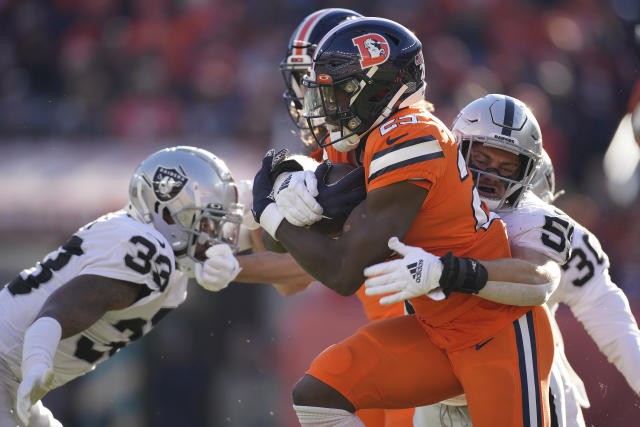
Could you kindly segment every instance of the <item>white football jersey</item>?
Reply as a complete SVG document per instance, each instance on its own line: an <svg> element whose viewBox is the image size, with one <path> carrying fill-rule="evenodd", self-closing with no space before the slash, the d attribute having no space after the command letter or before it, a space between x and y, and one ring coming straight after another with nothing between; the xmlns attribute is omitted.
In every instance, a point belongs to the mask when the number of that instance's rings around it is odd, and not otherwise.
<svg viewBox="0 0 640 427"><path fill-rule="evenodd" d="M34 267L23 271L0 291L0 358L14 374L17 382L21 376L21 361L24 335L47 299L53 292L75 277L81 275L97 275L140 284L139 300L125 309L108 312L92 326L78 334L61 340L54 358L54 388L93 369L95 365L107 359L121 348L144 335L166 314L185 300L187 288L187 277L177 270L173 252L167 240L155 229L132 218L124 211L118 211L104 216L78 230L64 245L49 254Z"/></svg>
<svg viewBox="0 0 640 427"><path fill-rule="evenodd" d="M570 217L552 205L544 202L531 192L527 191L516 208L512 211L506 212L500 212L500 216L505 223L510 246L533 249L545 255L550 259L561 265L567 261L571 252L571 245L573 230L573 222Z"/></svg>

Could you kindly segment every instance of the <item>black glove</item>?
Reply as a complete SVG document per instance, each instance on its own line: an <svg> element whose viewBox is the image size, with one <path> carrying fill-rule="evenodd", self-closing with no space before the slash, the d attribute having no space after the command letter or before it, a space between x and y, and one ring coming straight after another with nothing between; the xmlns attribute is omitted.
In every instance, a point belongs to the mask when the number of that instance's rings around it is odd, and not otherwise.
<svg viewBox="0 0 640 427"><path fill-rule="evenodd" d="M443 265L442 273L439 282L440 286L447 297L453 292L457 292L471 294L476 294L485 286L488 279L488 273L485 267L476 260L471 258L461 258L454 256L452 252L448 252L446 255L440 258Z"/></svg>
<svg viewBox="0 0 640 427"><path fill-rule="evenodd" d="M364 172L364 167L357 167L345 175L334 183L327 183L325 178L332 166L331 162L327 160L317 167L315 173L318 184L317 188L319 193L316 199L323 209L323 215L337 221L344 222L351 212L360 202L366 198L366 192Z"/></svg>

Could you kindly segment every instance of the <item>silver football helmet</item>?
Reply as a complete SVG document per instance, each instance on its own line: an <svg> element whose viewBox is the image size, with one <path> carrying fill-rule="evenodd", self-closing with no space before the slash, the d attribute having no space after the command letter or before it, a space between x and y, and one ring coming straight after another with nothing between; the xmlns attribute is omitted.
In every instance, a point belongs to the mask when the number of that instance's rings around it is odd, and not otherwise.
<svg viewBox="0 0 640 427"><path fill-rule="evenodd" d="M130 182L128 212L138 220L153 225L169 242L175 254L179 269L189 277L194 277L194 264L206 260L205 252L212 244L225 243L235 249L242 220L243 207L238 202L238 192L230 171L222 160L206 150L187 146L178 146L161 150L151 155L139 165Z"/></svg>
<svg viewBox="0 0 640 427"><path fill-rule="evenodd" d="M555 193L555 174L552 162L547 152L543 148L542 153L542 161L532 180L531 191L542 200L548 203L552 203L564 192Z"/></svg>
<svg viewBox="0 0 640 427"><path fill-rule="evenodd" d="M515 208L526 190L531 187L531 181L541 161L542 151L542 140L540 128L534 115L524 103L510 96L491 94L472 102L462 109L453 123L452 131L458 142L482 199L492 211L506 211ZM483 168L479 161L472 154L474 144L506 151L518 155L518 164L512 169ZM499 180L504 186L504 193L499 195L495 186L483 186L483 182Z"/></svg>

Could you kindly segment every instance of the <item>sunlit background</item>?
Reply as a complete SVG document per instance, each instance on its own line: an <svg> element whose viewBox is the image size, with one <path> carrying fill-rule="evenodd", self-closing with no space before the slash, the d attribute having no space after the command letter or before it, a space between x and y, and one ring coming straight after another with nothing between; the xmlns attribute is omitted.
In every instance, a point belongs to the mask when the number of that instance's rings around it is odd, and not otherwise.
<svg viewBox="0 0 640 427"><path fill-rule="evenodd" d="M126 202L128 181L137 163L157 149L177 144L202 146L225 159L237 179L252 178L266 149L273 147L300 148L280 95L285 88L278 70L290 34L306 15L322 7L348 7L365 15L391 18L415 31L424 44L428 99L436 105L436 114L448 125L466 103L487 93L505 93L521 99L531 106L542 128L545 147L555 163L558 187L567 191L556 203L598 236L611 260L613 280L628 294L637 316L640 312L640 220L638 149L633 137L631 114L640 98L640 88L632 95L633 85L640 76L640 59L634 39L634 26L640 19L640 3L636 0L444 0L343 1L281 0L0 0L0 279L5 282L66 240L75 229L103 213L120 208ZM210 426L280 427L294 425L289 391L315 354L366 322L358 302L317 287L286 299L266 285L234 285L214 295L192 285L188 301L144 339L125 349L96 371L49 394L44 402L67 427ZM586 411L587 425L601 427L634 425L640 415L640 401L613 366L609 365L566 308L560 312L569 358L584 379L593 407Z"/></svg>

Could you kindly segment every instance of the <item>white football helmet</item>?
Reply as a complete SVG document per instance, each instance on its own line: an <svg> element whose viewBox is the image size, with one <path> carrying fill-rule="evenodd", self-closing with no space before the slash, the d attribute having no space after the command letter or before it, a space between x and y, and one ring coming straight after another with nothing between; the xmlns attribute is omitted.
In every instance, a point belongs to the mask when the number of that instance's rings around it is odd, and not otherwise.
<svg viewBox="0 0 640 427"><path fill-rule="evenodd" d="M548 203L552 203L564 192L555 193L555 174L552 162L547 152L543 148L542 153L542 161L532 180L532 185L530 190L537 196L544 201Z"/></svg>
<svg viewBox="0 0 640 427"><path fill-rule="evenodd" d="M481 198L492 211L506 211L515 208L526 190L531 187L531 181L540 163L542 154L542 138L540 128L534 115L524 103L510 96L491 94L472 102L462 109L453 123L452 130L460 147L477 186L483 176L501 180L506 187L503 196L490 197L487 191L482 191L482 187L478 187ZM473 145L478 143L484 146L496 148L518 155L519 165L516 176L504 176L496 169L484 170L474 164L470 156Z"/></svg>
<svg viewBox="0 0 640 427"><path fill-rule="evenodd" d="M187 146L179 146L161 150L151 155L139 165L130 182L128 212L138 220L153 225L169 242L174 251L179 269L189 277L194 277L194 264L206 260L205 252L208 247L218 243L225 243L235 249L242 220L243 207L238 202L238 192L230 171L222 160L206 150Z"/></svg>

